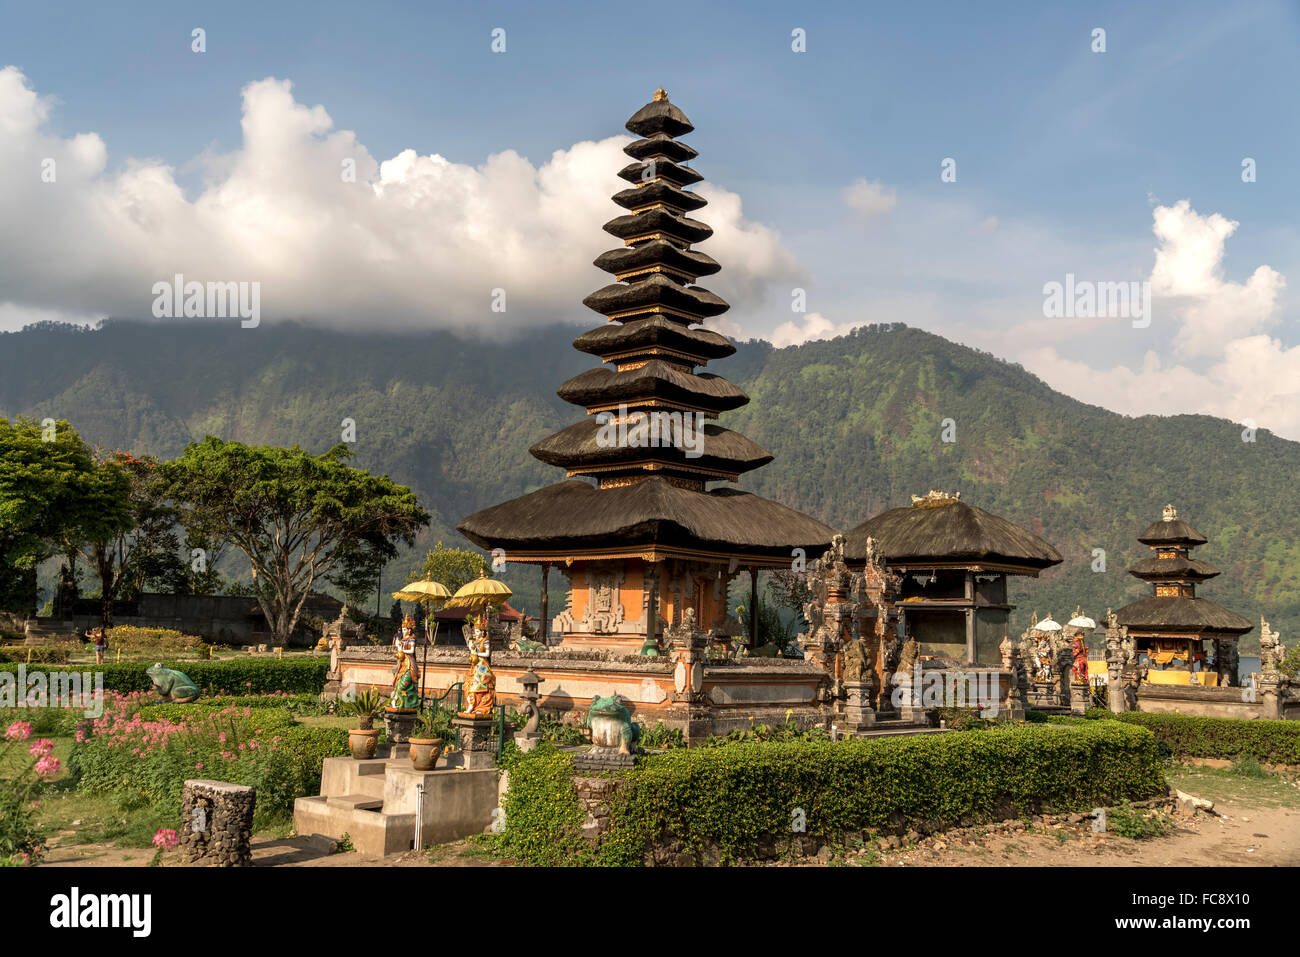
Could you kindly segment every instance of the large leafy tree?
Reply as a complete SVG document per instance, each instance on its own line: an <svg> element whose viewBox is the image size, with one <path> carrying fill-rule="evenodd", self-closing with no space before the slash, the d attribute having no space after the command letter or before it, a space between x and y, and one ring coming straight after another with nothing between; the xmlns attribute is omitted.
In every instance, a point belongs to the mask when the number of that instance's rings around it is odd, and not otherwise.
<svg viewBox="0 0 1300 957"><path fill-rule="evenodd" d="M67 551L67 542L78 541L129 521L126 477L105 474L87 445L65 420L42 422L21 417L11 422L0 418L0 602L8 610L24 614L34 611L36 566L58 551Z"/></svg>
<svg viewBox="0 0 1300 957"><path fill-rule="evenodd" d="M87 563L100 580L101 624L111 628L114 600L133 599L148 586L157 586L169 591L183 590L185 585L185 567L178 554L180 543L177 531L178 513L161 497L165 489L159 475L159 465L153 458L138 458L126 453L114 453L99 465L90 485L104 501L121 502L124 498L126 507L106 514L79 531L81 550Z"/></svg>
<svg viewBox="0 0 1300 957"><path fill-rule="evenodd" d="M317 456L296 447L250 446L209 436L160 468L163 493L176 506L186 528L199 528L240 550L250 561L254 590L277 644L287 643L298 622L306 597L318 584L355 581L358 567L381 565L396 556L398 542L413 544L416 532L430 521L410 489L346 464L352 453L343 444Z"/></svg>

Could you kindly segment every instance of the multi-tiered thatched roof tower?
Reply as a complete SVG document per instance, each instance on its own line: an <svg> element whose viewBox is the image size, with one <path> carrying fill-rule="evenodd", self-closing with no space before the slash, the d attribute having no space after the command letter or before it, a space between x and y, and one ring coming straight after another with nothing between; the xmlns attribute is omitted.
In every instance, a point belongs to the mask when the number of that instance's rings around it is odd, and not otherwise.
<svg viewBox="0 0 1300 957"><path fill-rule="evenodd" d="M677 139L694 127L661 90L625 124L639 138L624 149L635 160L618 174L632 185L612 197L626 210L603 227L624 243L594 261L617 280L587 297L583 304L606 317L609 323L578 337L574 346L606 363L565 382L557 394L588 412L588 418L537 443L530 451L540 460L565 469L569 479L475 514L460 523L460 531L483 548L505 550L507 561L558 566L571 580L567 606L552 625L567 645L589 645L633 652L691 607L703 628L735 629L726 608L727 584L742 570L790 566L795 548L812 558L824 551L834 533L826 525L780 504L730 487L710 488L709 483L733 480L773 458L749 438L715 424L718 416L749 401L744 392L724 378L697 370L736 351L727 338L701 325L729 309L726 301L693 283L721 269L715 260L691 247L713 234L708 225L689 217L707 202L688 188L703 178L686 164L697 152Z"/></svg>

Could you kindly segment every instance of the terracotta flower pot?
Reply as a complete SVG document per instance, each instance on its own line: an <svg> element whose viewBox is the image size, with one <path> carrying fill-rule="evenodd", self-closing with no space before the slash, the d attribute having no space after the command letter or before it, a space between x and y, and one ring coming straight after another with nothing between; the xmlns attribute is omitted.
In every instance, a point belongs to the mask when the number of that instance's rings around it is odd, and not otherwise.
<svg viewBox="0 0 1300 957"><path fill-rule="evenodd" d="M409 738L410 754L414 770L420 771L429 771L434 769L438 760L442 753L444 743L442 738L429 739Z"/></svg>
<svg viewBox="0 0 1300 957"><path fill-rule="evenodd" d="M360 729L350 729L348 733L352 757L357 760L368 759L375 757L379 729L366 730Z"/></svg>

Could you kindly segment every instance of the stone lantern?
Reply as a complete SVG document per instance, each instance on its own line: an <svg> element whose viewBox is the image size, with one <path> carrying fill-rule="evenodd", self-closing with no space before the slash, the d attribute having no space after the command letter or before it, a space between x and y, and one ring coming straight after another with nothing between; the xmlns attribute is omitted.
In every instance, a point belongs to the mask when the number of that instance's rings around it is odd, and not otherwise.
<svg viewBox="0 0 1300 957"><path fill-rule="evenodd" d="M541 737L539 732L540 712L538 707L540 678L530 670L519 677L523 690L520 696L523 701L523 714L527 718L523 728L514 734L514 739L521 752L528 752L534 749Z"/></svg>

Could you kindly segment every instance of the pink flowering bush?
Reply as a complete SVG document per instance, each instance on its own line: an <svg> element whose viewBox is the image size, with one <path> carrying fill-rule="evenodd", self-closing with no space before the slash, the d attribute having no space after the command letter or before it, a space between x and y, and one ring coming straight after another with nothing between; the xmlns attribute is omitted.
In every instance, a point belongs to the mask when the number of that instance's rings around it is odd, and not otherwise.
<svg viewBox="0 0 1300 957"><path fill-rule="evenodd" d="M36 822L34 813L40 804L35 798L45 781L58 775L61 761L52 754L54 745L49 739L40 739L24 747L34 731L31 722L16 720L7 726L0 748L0 864L20 866L35 862L44 851L42 830Z"/></svg>
<svg viewBox="0 0 1300 957"><path fill-rule="evenodd" d="M160 828L155 835L153 839L153 845L158 848L163 849L175 849L179 844L179 839L176 830Z"/></svg>
<svg viewBox="0 0 1300 957"><path fill-rule="evenodd" d="M324 757L349 754L345 730L300 727L284 705L284 695L244 696L230 703L202 701L189 705L149 704L149 694L107 694L102 717L83 720L77 728L70 764L83 790L111 792L156 807L162 814L179 816L182 786L186 778L203 777L252 786L256 792L256 827L263 827L289 819L295 797L319 793L321 766Z"/></svg>

